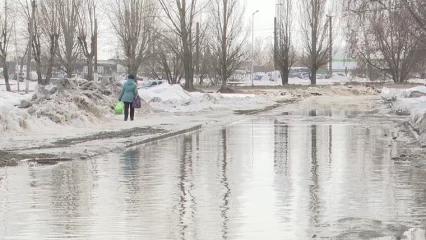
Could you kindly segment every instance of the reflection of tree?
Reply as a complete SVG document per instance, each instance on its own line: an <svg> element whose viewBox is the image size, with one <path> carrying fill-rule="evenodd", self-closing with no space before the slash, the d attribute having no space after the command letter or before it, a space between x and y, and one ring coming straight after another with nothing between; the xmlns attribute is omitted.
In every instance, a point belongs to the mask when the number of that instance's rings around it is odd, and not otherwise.
<svg viewBox="0 0 426 240"><path fill-rule="evenodd" d="M223 239L227 239L228 238L227 233L228 235L228 219L227 212L229 209L229 196L231 192L228 181L227 172L227 164L228 166L227 159L227 131L228 130L224 129L221 131L222 135L222 140L223 148L222 150L223 154L222 163L223 161L222 170L222 177L221 182L226 190L224 195L223 198L223 204L221 207L221 217L223 218L222 227L222 233Z"/></svg>
<svg viewBox="0 0 426 240"><path fill-rule="evenodd" d="M134 149L126 151L122 154L121 158L123 162L122 168L124 177L127 181L126 187L127 187L129 191L127 192L131 195L125 200L128 202L133 204L128 206L135 206L134 204L138 202L139 201L138 196L140 196L140 187L138 182L139 176L138 172L139 168L140 158L140 150L138 149Z"/></svg>
<svg viewBox="0 0 426 240"><path fill-rule="evenodd" d="M282 174L283 168L286 175L287 175L288 171L289 143L288 129L288 125L284 125L277 121L275 121L274 126L275 129L274 134L274 144L275 142L274 151L274 161L275 173L278 174Z"/></svg>
<svg viewBox="0 0 426 240"><path fill-rule="evenodd" d="M328 150L329 160L329 164L331 164L332 160L332 146L333 148L332 143L333 139L332 134L333 133L332 130L332 125L329 125L329 139Z"/></svg>
<svg viewBox="0 0 426 240"><path fill-rule="evenodd" d="M292 190L290 169L289 162L290 162L289 155L290 154L289 131L290 127L279 121L275 121L274 126L274 187L279 194L277 194L277 198L279 198L281 203L285 205L284 209L291 208L292 200ZM288 214L279 214L277 211L277 216L282 219L283 222L288 222L290 218Z"/></svg>
<svg viewBox="0 0 426 240"><path fill-rule="evenodd" d="M63 230L56 229L52 231L60 232L64 231L64 233L77 232L82 231L78 229L85 226L73 224L75 220L90 215L89 209L90 207L89 200L92 195L93 188L91 179L87 179L91 176L87 173L83 173L88 170L87 166L81 166L78 164L87 164L87 162L74 162L70 165L62 165L52 170L52 180L51 184L52 198L52 208L51 208L56 220L61 222L63 225L57 225L63 228Z"/></svg>
<svg viewBox="0 0 426 240"><path fill-rule="evenodd" d="M194 225L194 223L195 199L191 192L194 188L192 181L193 176L192 161L192 135L185 135L183 145L182 143L183 149L181 158L181 162L179 174L179 178L180 180L179 185L181 193L180 195L179 210L179 224L181 228L180 233L182 239L187 239L186 232L189 226ZM185 219L192 219L192 223L185 222ZM184 217L188 214L191 216L188 218ZM188 203L192 203L192 211L190 204Z"/></svg>
<svg viewBox="0 0 426 240"><path fill-rule="evenodd" d="M311 217L311 223L317 224L318 223L318 219L317 219L319 214L318 203L319 205L318 192L319 187L318 184L318 172L317 151L317 126L312 124L311 129L311 173L312 183L309 188L310 188L310 201L309 206L311 214L313 214Z"/></svg>

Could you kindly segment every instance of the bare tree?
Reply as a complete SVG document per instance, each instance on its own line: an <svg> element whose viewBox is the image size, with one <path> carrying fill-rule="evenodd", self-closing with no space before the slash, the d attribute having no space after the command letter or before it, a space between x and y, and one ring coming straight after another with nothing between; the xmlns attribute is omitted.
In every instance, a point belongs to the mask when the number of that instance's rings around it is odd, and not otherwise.
<svg viewBox="0 0 426 240"><path fill-rule="evenodd" d="M278 9L279 12L277 20L277 48L276 59L277 65L281 73L282 85L287 85L288 83L290 69L296 61L296 54L293 46L292 39L293 25L292 18L293 10L292 8L293 4L291 0L279 0Z"/></svg>
<svg viewBox="0 0 426 240"><path fill-rule="evenodd" d="M79 13L78 30L78 41L83 53L87 61L88 73L87 80L93 80L93 60L97 50L97 37L98 31L96 11L96 5L94 0L87 0L81 9Z"/></svg>
<svg viewBox="0 0 426 240"><path fill-rule="evenodd" d="M370 16L372 25L371 28L377 44L377 50L387 63L383 69L372 61L369 62L374 66L389 73L392 77L395 83L403 82L407 79L408 75L415 66L424 55L424 50L422 51L418 40L412 33L414 29L412 24L408 21L409 17L408 13L405 9L395 8L387 8L387 9ZM400 1L392 0L388 0L389 5L397 4Z"/></svg>
<svg viewBox="0 0 426 240"><path fill-rule="evenodd" d="M183 71L182 52L180 49L180 38L173 33L165 33L170 36L165 36L164 34L158 35L157 44L158 47L155 50L155 57L157 61L163 70L166 78L170 84L177 84L182 76Z"/></svg>
<svg viewBox="0 0 426 240"><path fill-rule="evenodd" d="M19 58L19 75L17 77L18 82L21 79L19 79L20 77L23 73L23 68L26 58L29 48L29 46L30 45L26 44L25 50L21 56Z"/></svg>
<svg viewBox="0 0 426 240"><path fill-rule="evenodd" d="M19 6L24 16L28 22L28 35L32 34L31 43L31 55L33 56L36 63L36 67L37 79L38 84L42 84L42 45L42 34L39 30L39 20L42 15L35 9L38 9L35 1L19 0ZM32 22L31 19L33 7L34 7L34 18ZM30 27L31 23L33 27Z"/></svg>
<svg viewBox="0 0 426 240"><path fill-rule="evenodd" d="M66 73L68 78L71 78L74 71L77 59L79 52L77 36L78 36L78 21L79 11L81 11L81 6L82 0L63 0L59 1L55 1L58 11L58 18L60 27L61 35L59 40L59 44L57 50L57 56Z"/></svg>
<svg viewBox="0 0 426 240"><path fill-rule="evenodd" d="M357 2L361 1L363 5L369 5L374 4L376 5L376 10L395 10L405 8L408 12L412 19L414 23L418 25L418 28L415 30L419 30L426 34L426 6L424 0L400 0L391 2L387 0L350 0L353 5L352 1L353 2ZM379 5L382 8L378 8Z"/></svg>
<svg viewBox="0 0 426 240"><path fill-rule="evenodd" d="M5 80L6 87L6 91L11 91L11 89L9 81L9 77L7 61L9 43L11 38L12 28L13 27L11 23L7 21L8 19L7 6L0 16L0 62L3 66L3 73Z"/></svg>
<svg viewBox="0 0 426 240"><path fill-rule="evenodd" d="M56 51L59 45L60 29L58 17L58 11L57 7L56 0L44 0L40 5L38 11L40 28L45 40L45 46L47 54L45 55L46 63L46 75L45 79L44 84L49 84L52 75L56 57Z"/></svg>
<svg viewBox="0 0 426 240"><path fill-rule="evenodd" d="M310 76L311 84L316 85L316 74L318 69L328 63L330 57L329 54L329 50L330 46L327 37L327 27L328 22L325 13L325 8L327 0L301 0L302 31L304 44L305 44L304 51L301 61L306 67L310 68Z"/></svg>
<svg viewBox="0 0 426 240"><path fill-rule="evenodd" d="M369 24L367 20L367 13L370 9L368 4L363 0L350 0L342 2L343 8L346 12L346 23L348 48L348 52L350 57L362 60L362 64L360 66L361 70L365 70L362 68L366 68L366 77L371 80L375 80L376 78L373 73L372 65L365 60L364 55L367 59L371 59L373 52L372 46L373 44L374 38L371 33L371 31L368 31L369 27ZM361 51L364 54L360 54Z"/></svg>
<svg viewBox="0 0 426 240"><path fill-rule="evenodd" d="M38 16L40 16L37 12L39 11L35 11L35 13L33 21L33 31L32 44L32 52L36 65L37 80L38 84L42 84L43 83L42 76L42 42L41 37L42 39L42 34L40 30L39 29L39 21ZM28 6L28 12L30 12L30 8Z"/></svg>
<svg viewBox="0 0 426 240"><path fill-rule="evenodd" d="M59 45L59 22L57 5L55 0L40 0L35 8L33 24L32 53L36 66L36 71L39 85L45 85L49 84L55 62L57 50ZM23 16L30 22L32 7L28 1L24 0L25 1L19 1L20 7L23 11ZM27 32L31 32L29 28ZM45 77L42 77L44 73Z"/></svg>
<svg viewBox="0 0 426 240"><path fill-rule="evenodd" d="M407 79L409 75L424 58L425 52L421 44L421 36L418 35L418 24L409 17L416 13L403 6L404 0L385 0L368 2L352 0L348 10L358 15L357 22L351 34L359 32L364 36L360 38L353 37L351 44L356 52L370 65L381 71L391 75L394 82L397 83L403 82ZM362 27L357 29L356 25Z"/></svg>
<svg viewBox="0 0 426 240"><path fill-rule="evenodd" d="M239 0L212 0L212 7L213 30L214 36L212 46L213 54L217 60L216 70L221 80L222 85L220 91L226 91L227 86L227 82L235 70L239 67L246 57L246 53L244 49L245 44L248 34L247 30L244 34L244 30L243 18L245 10L241 1Z"/></svg>
<svg viewBox="0 0 426 240"><path fill-rule="evenodd" d="M178 0L174 1L166 0L159 0L160 5L164 12L167 17L168 21L164 21L165 24L180 37L181 41L183 65L184 65L185 87L186 89L191 90L193 89L194 67L194 61L195 39L194 28L195 18L197 14L197 0Z"/></svg>
<svg viewBox="0 0 426 240"><path fill-rule="evenodd" d="M139 68L142 63L148 56L148 51L149 35L153 30L156 14L155 0L113 0L113 6L112 13L110 16L110 20L120 42L125 58L123 62L127 68L129 74L137 75Z"/></svg>

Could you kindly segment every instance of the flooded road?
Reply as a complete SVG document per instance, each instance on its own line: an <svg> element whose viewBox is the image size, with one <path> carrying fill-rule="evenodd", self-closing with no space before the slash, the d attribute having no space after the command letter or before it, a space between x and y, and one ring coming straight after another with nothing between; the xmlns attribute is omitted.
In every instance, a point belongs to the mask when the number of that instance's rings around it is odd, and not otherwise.
<svg viewBox="0 0 426 240"><path fill-rule="evenodd" d="M176 137L123 152L85 161L73 161L54 166L28 166L0 169L0 175L7 177L0 181L0 239L282 239L391 239L384 236L398 236L412 227L419 228L423 226L426 215L426 173L422 170L413 168L406 162L396 162L390 158L398 154L398 145L389 136L389 130L378 127L369 127L357 121L345 121L348 115L353 117L359 113L307 111L309 112L283 113L277 117L265 117L241 122L222 129L213 129Z"/></svg>

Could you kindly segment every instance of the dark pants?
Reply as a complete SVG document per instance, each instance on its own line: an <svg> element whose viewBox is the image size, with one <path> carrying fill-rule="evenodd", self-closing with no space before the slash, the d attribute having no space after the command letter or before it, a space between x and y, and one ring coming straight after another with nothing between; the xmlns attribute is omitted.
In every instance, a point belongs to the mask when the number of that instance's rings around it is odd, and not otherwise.
<svg viewBox="0 0 426 240"><path fill-rule="evenodd" d="M133 120L134 118L134 109L131 102L124 102L124 119L126 120L128 119L129 111L129 106L130 108L130 119Z"/></svg>

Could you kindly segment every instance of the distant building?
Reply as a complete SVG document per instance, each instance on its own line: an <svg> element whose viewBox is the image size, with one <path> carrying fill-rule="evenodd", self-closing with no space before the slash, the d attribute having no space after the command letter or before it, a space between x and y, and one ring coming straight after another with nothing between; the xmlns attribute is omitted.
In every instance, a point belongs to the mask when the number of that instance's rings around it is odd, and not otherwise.
<svg viewBox="0 0 426 240"><path fill-rule="evenodd" d="M113 76L127 72L125 67L121 64L119 60L111 59L107 60L98 60L97 65L97 70L100 75L107 76ZM83 75L83 76L88 74L88 68L87 63L83 60L76 64L76 73L84 74Z"/></svg>
<svg viewBox="0 0 426 240"><path fill-rule="evenodd" d="M358 59L344 58L334 58L332 61L332 65L333 71L339 71L352 70L357 68L359 61Z"/></svg>

